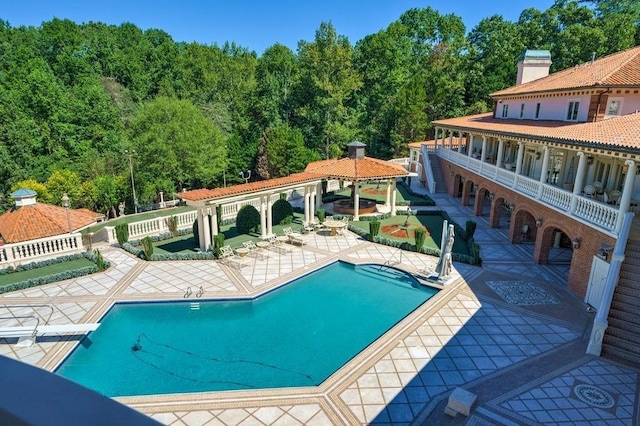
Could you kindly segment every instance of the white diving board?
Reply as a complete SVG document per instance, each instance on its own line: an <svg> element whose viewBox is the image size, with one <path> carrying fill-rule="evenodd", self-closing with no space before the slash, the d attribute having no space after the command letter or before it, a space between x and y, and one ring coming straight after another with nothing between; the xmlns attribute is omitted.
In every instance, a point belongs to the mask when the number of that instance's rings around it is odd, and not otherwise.
<svg viewBox="0 0 640 426"><path fill-rule="evenodd" d="M0 327L0 338L19 338L17 346L31 346L35 341L35 337L47 334L82 334L94 331L99 327L100 323L83 323L81 324L69 324L49 325L27 326L18 326Z"/></svg>

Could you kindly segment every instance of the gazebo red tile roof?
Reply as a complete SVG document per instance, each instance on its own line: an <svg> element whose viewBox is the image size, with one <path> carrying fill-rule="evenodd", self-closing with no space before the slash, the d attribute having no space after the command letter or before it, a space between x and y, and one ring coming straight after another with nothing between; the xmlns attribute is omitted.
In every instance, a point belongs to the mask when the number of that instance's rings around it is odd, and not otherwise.
<svg viewBox="0 0 640 426"><path fill-rule="evenodd" d="M349 180L366 180L385 179L405 176L410 173L402 166L382 160L366 157L361 158L347 158L323 160L311 163L306 167L305 171L321 174L324 178Z"/></svg>
<svg viewBox="0 0 640 426"><path fill-rule="evenodd" d="M40 203L36 203L31 205L19 206L14 207L0 216L0 234L4 242L8 244L21 242L69 233L69 225L67 219L67 212L65 208L58 206ZM86 227L96 222L97 213L92 212L88 213L80 210L69 209L69 219L72 231Z"/></svg>
<svg viewBox="0 0 640 426"><path fill-rule="evenodd" d="M434 125L440 125L464 131L472 131L489 132L514 137L532 137L543 140L593 145L598 145L602 148L612 149L619 148L640 150L640 113L636 113L594 122L585 122L541 121L494 118L491 113L434 121Z"/></svg>

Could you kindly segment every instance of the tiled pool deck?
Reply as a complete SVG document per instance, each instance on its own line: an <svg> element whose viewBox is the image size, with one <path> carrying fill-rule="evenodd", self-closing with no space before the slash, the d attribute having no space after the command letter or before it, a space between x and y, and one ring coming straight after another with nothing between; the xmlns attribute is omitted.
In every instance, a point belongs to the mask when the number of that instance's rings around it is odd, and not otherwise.
<svg viewBox="0 0 640 426"><path fill-rule="evenodd" d="M508 245L505 229L489 229L485 218L479 217L476 235L484 260L482 268L456 263L451 278L442 291L318 387L118 398L122 402L166 424L184 425L409 424L528 425L533 424L637 424L639 369L584 354L592 317L582 302L568 292L564 285L568 265L540 266L531 263L532 245ZM322 232L306 236L307 244L288 254L273 253L264 260L251 258L250 264L238 270L211 261L143 263L118 249L104 246L101 251L113 266L105 273L3 295L2 304L14 314L29 311L19 305L52 304L55 309L50 323L96 322L115 301L181 299L189 285L194 293L202 286L205 299L254 296L337 259L353 262L382 262L399 257L397 250L364 241L351 233L334 237ZM40 339L30 348L19 348L0 339L0 353L52 371L78 342L54 337ZM479 396L469 416L449 417L443 413L449 393L459 386ZM412 273L433 269L437 259L404 251L400 267ZM436 195L438 208L447 210L452 219L462 224L471 216L470 209L459 205L459 201Z"/></svg>

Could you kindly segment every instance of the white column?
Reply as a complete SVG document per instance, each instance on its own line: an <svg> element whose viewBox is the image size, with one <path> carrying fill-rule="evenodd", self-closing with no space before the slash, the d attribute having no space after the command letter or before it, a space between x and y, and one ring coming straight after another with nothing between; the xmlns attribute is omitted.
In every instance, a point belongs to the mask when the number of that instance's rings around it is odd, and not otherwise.
<svg viewBox="0 0 640 426"><path fill-rule="evenodd" d="M359 221L359 181L355 181L353 182L354 188L354 211L353 220L355 221Z"/></svg>
<svg viewBox="0 0 640 426"><path fill-rule="evenodd" d="M573 193L571 202L570 207L570 212L574 212L577 206L578 197L581 192L584 181L585 170L586 166L586 157L583 151L577 153L579 160L576 174L576 178L574 182Z"/></svg>
<svg viewBox="0 0 640 426"><path fill-rule="evenodd" d="M486 158L487 148L487 140L486 136L482 136L482 140L481 157L481 161L484 162L485 162Z"/></svg>
<svg viewBox="0 0 640 426"><path fill-rule="evenodd" d="M449 133L449 147L448 145L449 150L452 150L453 146L453 131L450 130Z"/></svg>
<svg viewBox="0 0 640 426"><path fill-rule="evenodd" d="M631 202L631 200L636 173L636 163L632 160L626 160L625 163L628 167L620 200L619 211L617 219L616 228L617 233L621 228L624 215L629 209Z"/></svg>
<svg viewBox="0 0 640 426"><path fill-rule="evenodd" d="M515 170L516 175L520 175L522 171L522 166L524 154L525 147L525 143L523 142L519 142L519 145L517 155L516 172Z"/></svg>
<svg viewBox="0 0 640 426"><path fill-rule="evenodd" d="M458 147L457 151L458 153L462 153L462 145L463 133L461 132L459 132L458 141Z"/></svg>
<svg viewBox="0 0 640 426"><path fill-rule="evenodd" d="M502 167L503 158L504 152L504 143L502 138L498 138L498 149L496 163L496 167L498 168Z"/></svg>
<svg viewBox="0 0 640 426"><path fill-rule="evenodd" d="M310 195L309 199L310 205L310 222L314 222L315 220L315 214L316 208L315 204L316 198L316 187L315 185L310 187Z"/></svg>
<svg viewBox="0 0 640 426"><path fill-rule="evenodd" d="M435 127L434 143L434 147L437 152L438 146L438 136L439 128L437 127Z"/></svg>
<svg viewBox="0 0 640 426"><path fill-rule="evenodd" d="M217 209L217 205L215 204L210 205L211 211L211 232L214 236L218 234L219 232L218 226Z"/></svg>
<svg viewBox="0 0 640 426"><path fill-rule="evenodd" d="M467 139L467 156L470 157L471 157L473 149L473 135L469 133Z"/></svg>
<svg viewBox="0 0 640 426"><path fill-rule="evenodd" d="M309 222L309 187L305 185L304 190L304 225L307 225Z"/></svg>
<svg viewBox="0 0 640 426"><path fill-rule="evenodd" d="M268 237L273 236L273 231L272 227L273 223L272 212L272 194L268 194L266 197L267 205L266 204L267 212L267 235Z"/></svg>
<svg viewBox="0 0 640 426"><path fill-rule="evenodd" d="M539 181L542 185L539 185L537 197L539 199L542 197L544 186L543 184L547 183L548 177L548 168L550 153L550 151L547 146L543 146L543 161L541 169L541 175Z"/></svg>
<svg viewBox="0 0 640 426"><path fill-rule="evenodd" d="M396 214L396 194L397 178L393 178L392 182L391 193L391 216L395 216Z"/></svg>
<svg viewBox="0 0 640 426"><path fill-rule="evenodd" d="M266 239L267 235L267 227L266 208L266 204L265 195L261 195L260 198L260 208L261 230L261 237L262 239Z"/></svg>
<svg viewBox="0 0 640 426"><path fill-rule="evenodd" d="M385 206L388 208L392 207L391 206L391 180L387 180L386 193Z"/></svg>
<svg viewBox="0 0 640 426"><path fill-rule="evenodd" d="M317 209L321 208L323 203L322 200L322 182L318 182L316 185L316 207Z"/></svg>
<svg viewBox="0 0 640 426"><path fill-rule="evenodd" d="M210 220L209 215L203 209L202 232L201 248L203 251L207 251L211 249L211 241Z"/></svg>

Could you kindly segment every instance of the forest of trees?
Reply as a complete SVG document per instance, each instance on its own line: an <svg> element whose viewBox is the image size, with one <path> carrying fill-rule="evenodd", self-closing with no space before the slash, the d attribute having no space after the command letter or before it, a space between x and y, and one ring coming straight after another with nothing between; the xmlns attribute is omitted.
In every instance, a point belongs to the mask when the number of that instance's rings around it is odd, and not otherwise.
<svg viewBox="0 0 640 426"><path fill-rule="evenodd" d="M63 193L68 193L73 206L105 212L125 199L128 210L133 210L129 164L133 166L138 200L143 203L153 200L161 190L168 196L184 188L213 187L242 182L237 172L251 170L253 179L276 177L303 170L309 161L343 155L346 143L355 140L366 142L368 155L386 159L404 154L407 142L433 137L432 120L488 111L493 107L487 94L515 84L517 60L525 49L550 49L555 71L640 44L640 3L636 0L558 0L548 10L525 9L517 22L510 22L497 15L486 18L469 31L457 15L443 15L431 8L408 10L386 28L353 44L330 23L321 22L312 41L300 41L296 52L277 43L260 55L232 42L222 46L176 42L162 29L142 30L129 22L117 26L94 22L80 24L58 18L36 27L15 27L0 19L0 212L13 205L8 193L22 186L37 191L40 201L58 204Z"/></svg>

